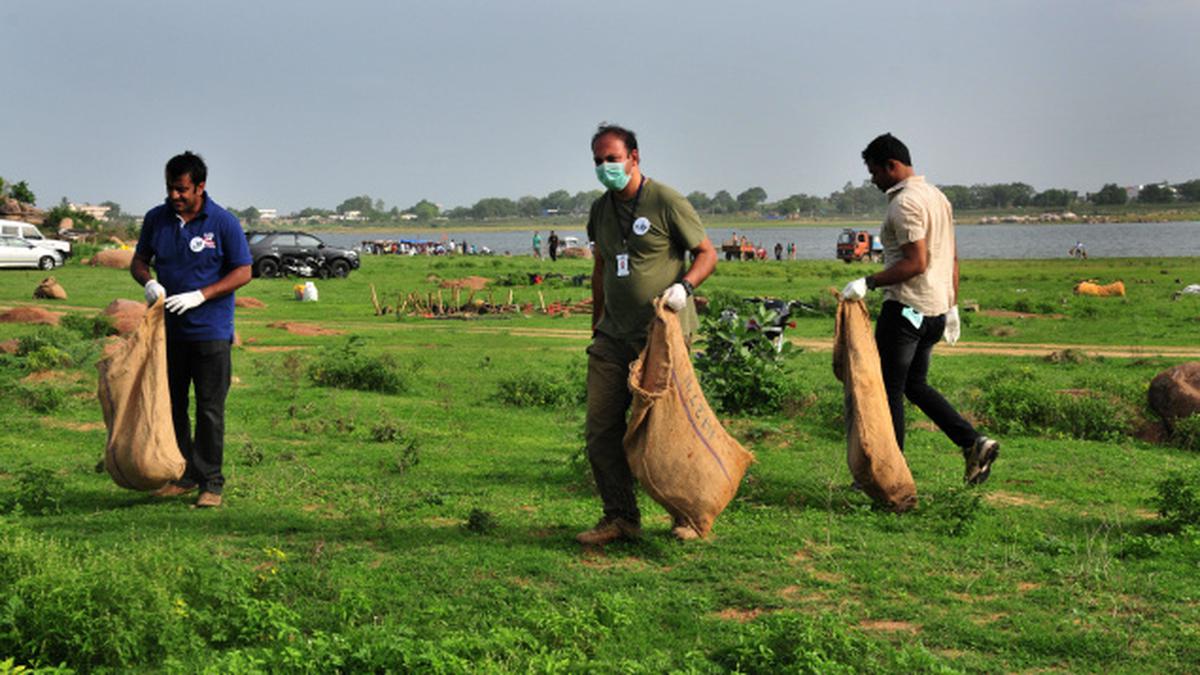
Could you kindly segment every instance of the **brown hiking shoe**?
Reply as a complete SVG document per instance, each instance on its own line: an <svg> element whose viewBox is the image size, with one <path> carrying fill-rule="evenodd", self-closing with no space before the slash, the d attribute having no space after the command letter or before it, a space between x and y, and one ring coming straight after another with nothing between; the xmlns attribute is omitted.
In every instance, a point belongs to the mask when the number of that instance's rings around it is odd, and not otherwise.
<svg viewBox="0 0 1200 675"><path fill-rule="evenodd" d="M990 475L991 468L993 463L999 455L1000 445L998 441L984 436L979 436L971 447L963 449L965 463L964 482L973 485L980 484L986 481Z"/></svg>
<svg viewBox="0 0 1200 675"><path fill-rule="evenodd" d="M197 490L198 486L194 484L189 486L184 486L170 482L151 493L152 496L160 498L174 497L183 495L193 491Z"/></svg>
<svg viewBox="0 0 1200 675"><path fill-rule="evenodd" d="M600 519L596 526L589 530L576 534L576 540L581 544L588 545L601 546L620 539L635 539L641 536L641 527L622 518L606 516Z"/></svg>
<svg viewBox="0 0 1200 675"><path fill-rule="evenodd" d="M702 535L689 524L682 521L676 521L670 533L672 537L680 541L690 541L702 538Z"/></svg>
<svg viewBox="0 0 1200 675"><path fill-rule="evenodd" d="M213 508L221 506L222 502L222 495L206 491L202 491L193 507L194 508Z"/></svg>

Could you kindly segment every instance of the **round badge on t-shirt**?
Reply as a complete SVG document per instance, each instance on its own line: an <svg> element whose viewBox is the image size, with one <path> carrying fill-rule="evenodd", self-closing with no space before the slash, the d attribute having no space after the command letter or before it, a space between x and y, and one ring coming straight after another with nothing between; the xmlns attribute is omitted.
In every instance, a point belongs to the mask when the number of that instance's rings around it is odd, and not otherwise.
<svg viewBox="0 0 1200 675"><path fill-rule="evenodd" d="M643 236L649 231L651 224L647 218L643 217L639 217L634 222L632 228L634 233L639 236Z"/></svg>
<svg viewBox="0 0 1200 675"><path fill-rule="evenodd" d="M189 247L192 252L198 253L204 249L205 245L204 239L198 236L191 238L189 243Z"/></svg>

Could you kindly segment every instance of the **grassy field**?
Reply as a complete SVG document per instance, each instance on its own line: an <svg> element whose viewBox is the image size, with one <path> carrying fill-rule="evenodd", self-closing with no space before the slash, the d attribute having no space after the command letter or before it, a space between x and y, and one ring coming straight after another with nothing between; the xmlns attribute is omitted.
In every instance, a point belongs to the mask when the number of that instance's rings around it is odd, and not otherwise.
<svg viewBox="0 0 1200 675"><path fill-rule="evenodd" d="M320 303L295 303L290 280L254 280L243 292L268 306L237 311L240 337L227 411L226 506L211 512L122 490L94 468L105 446L93 366L99 346L81 337L88 317L117 297L142 297L126 272L70 265L54 273L71 295L57 309L78 317L59 329L0 323L0 340L20 338L27 354L0 357L0 674L17 665L86 671L291 672L433 671L760 672L1194 672L1200 660L1200 534L1195 528L1172 532L1156 514L1157 485L1173 471L1200 473L1200 452L1138 439L1151 419L1143 401L1151 376L1185 359L1168 348L1197 348L1200 297L1171 295L1195 279L1196 259L964 261L961 293L982 311L964 314L963 348L940 348L931 377L949 398L1004 446L989 483L964 490L961 457L919 412L911 411L908 454L922 503L903 517L876 510L850 486L841 423L841 393L824 346L834 330L829 291L873 267L835 262L723 263L701 293L787 297L809 304L788 334L809 345L787 363L796 398L777 416L724 415L727 426L757 457L737 497L718 520L710 541L682 545L669 539L666 512L642 495L646 535L641 541L583 550L572 538L600 515L582 448L583 407L576 395L585 365L588 316L505 315L452 321L372 315L370 284L389 306L402 294L437 292L436 277L488 276L494 298L534 304L587 297L570 279L590 269L583 260L370 258L348 280L320 282ZM309 376L311 365L337 351L396 360L400 391L393 394L316 387ZM0 307L54 304L29 298L42 272L4 271ZM1071 285L1082 279L1125 280L1126 298L1076 298ZM1052 358L973 353L965 346L1051 345ZM278 320L317 324L342 335L299 336L267 325ZM530 381L564 386L567 393L535 406ZM550 271L566 276L531 288L526 273ZM1102 345L1132 353L1128 359L1094 356Z"/></svg>

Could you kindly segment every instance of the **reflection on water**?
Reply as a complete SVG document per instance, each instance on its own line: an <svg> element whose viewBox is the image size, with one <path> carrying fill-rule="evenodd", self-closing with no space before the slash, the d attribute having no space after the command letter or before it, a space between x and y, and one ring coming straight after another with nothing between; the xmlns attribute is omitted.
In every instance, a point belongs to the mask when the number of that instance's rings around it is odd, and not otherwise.
<svg viewBox="0 0 1200 675"><path fill-rule="evenodd" d="M1084 244L1090 257L1157 257L1200 256L1200 222L1176 222L1172 223L1114 223L1035 225L1018 224L960 225L957 231L960 258L1000 258L1009 259L1066 257L1069 249L1079 240ZM426 239L439 241L448 238L490 248L500 254L528 255L532 249L532 231L520 232L475 231L448 233L436 229L417 233L343 232L325 232L320 235L328 244L347 247L367 239ZM812 228L771 228L740 231L753 242L764 246L772 258L775 243L796 242L797 258L834 260L835 242L841 227L816 227ZM732 229L715 227L707 230L711 239L718 243L731 237ZM586 239L584 229L574 230L556 230L560 237L573 236ZM548 230L539 230L544 251Z"/></svg>

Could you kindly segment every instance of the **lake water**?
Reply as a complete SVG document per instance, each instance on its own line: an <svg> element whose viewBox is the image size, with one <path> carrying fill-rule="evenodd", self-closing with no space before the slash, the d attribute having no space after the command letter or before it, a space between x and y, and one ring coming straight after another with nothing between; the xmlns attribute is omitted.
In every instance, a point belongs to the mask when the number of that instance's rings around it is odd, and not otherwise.
<svg viewBox="0 0 1200 675"><path fill-rule="evenodd" d="M1115 223L1032 225L1016 224L958 225L957 230L959 257L966 259L1000 258L1011 259L1064 257L1076 241L1082 241L1090 257L1157 257L1200 256L1200 222L1172 222L1168 223ZM532 249L532 231L501 231L483 230L448 233L440 230L400 233L341 231L320 233L321 238L331 245L349 247L368 239L413 239L441 241L448 238L490 248L496 253L529 254ZM742 231L754 242L765 246L772 257L775 243L796 242L798 258L832 260L834 256L836 237L841 231L841 227L805 227L801 228L763 228ZM730 228L708 228L709 237L716 243L731 237ZM578 230L557 230L560 237L574 236L585 242L586 236L582 228ZM540 230L544 251L549 230Z"/></svg>

